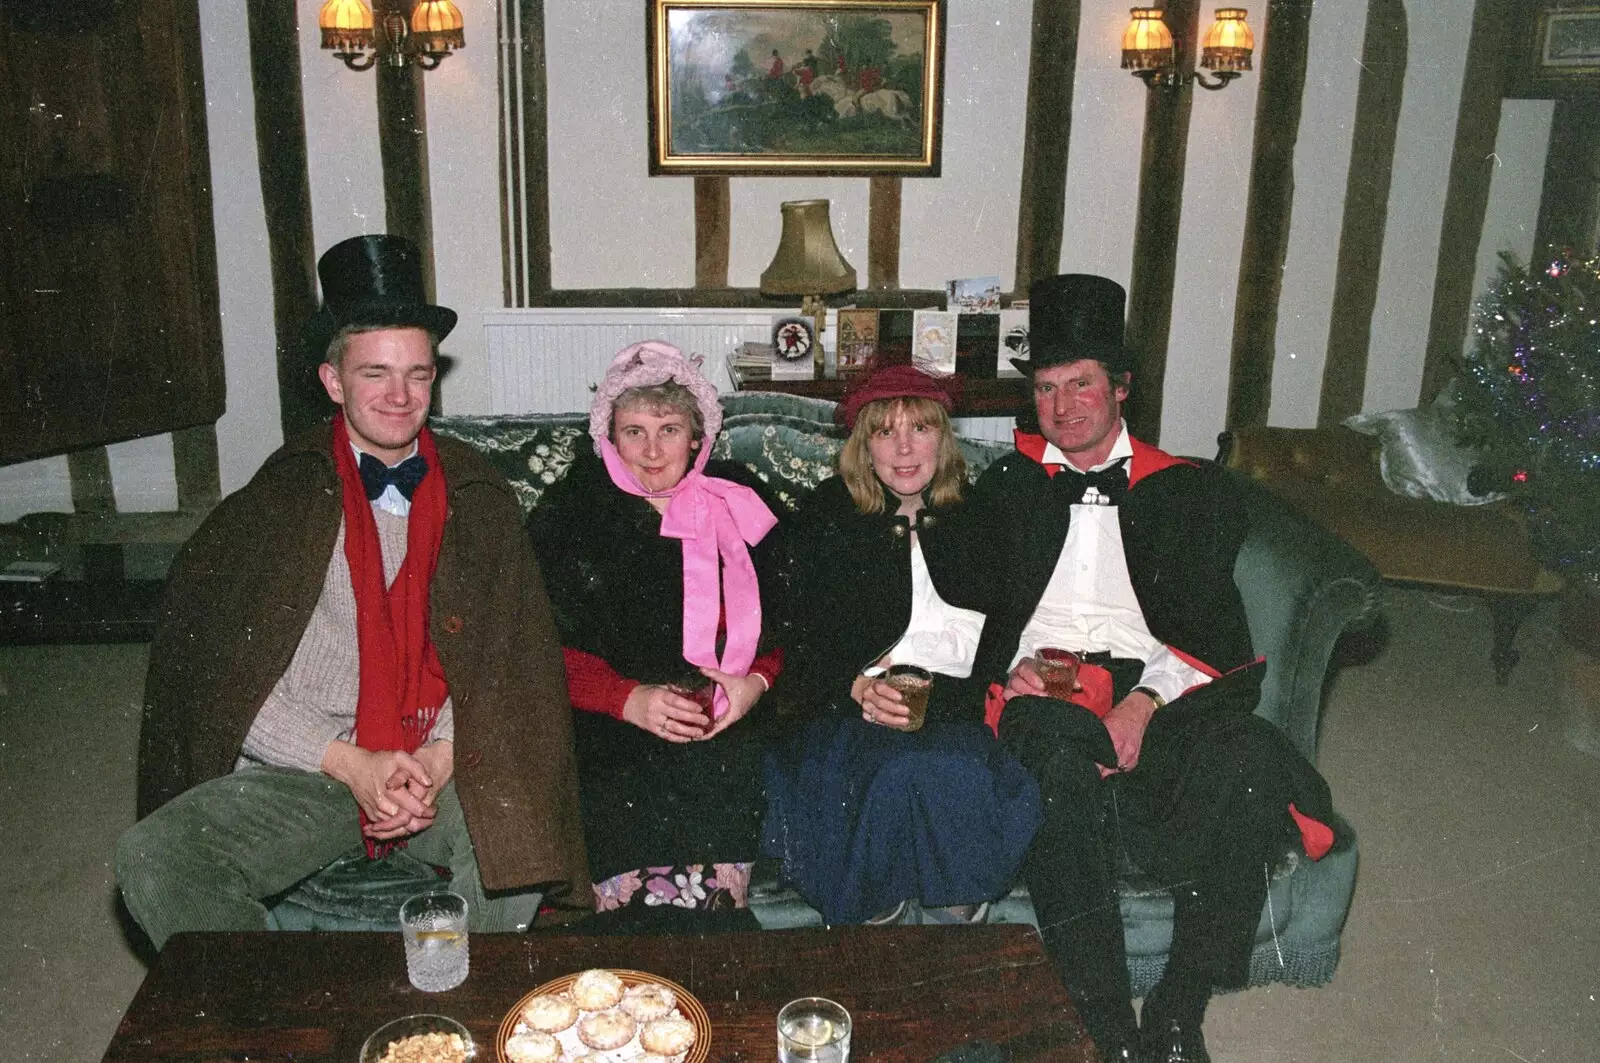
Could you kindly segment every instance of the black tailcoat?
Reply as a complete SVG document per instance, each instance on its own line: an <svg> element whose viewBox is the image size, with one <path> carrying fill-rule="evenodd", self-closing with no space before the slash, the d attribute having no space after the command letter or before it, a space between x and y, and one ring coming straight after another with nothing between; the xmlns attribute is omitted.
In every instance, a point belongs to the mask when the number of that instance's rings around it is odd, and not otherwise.
<svg viewBox="0 0 1600 1063"><path fill-rule="evenodd" d="M1254 661L1244 607L1232 573L1248 525L1224 472L1216 467L1179 460L1135 441L1128 491L1117 510L1129 578L1152 636L1219 675L1235 671ZM1068 536L1076 493L1067 474L1052 478L1044 466L1016 451L999 459L985 471L975 488L975 501L983 512L990 597L985 610L989 616L977 655L977 668L991 681L1003 683L1021 635L1043 595ZM1259 669L1247 669L1229 682L1252 710L1259 692Z"/></svg>

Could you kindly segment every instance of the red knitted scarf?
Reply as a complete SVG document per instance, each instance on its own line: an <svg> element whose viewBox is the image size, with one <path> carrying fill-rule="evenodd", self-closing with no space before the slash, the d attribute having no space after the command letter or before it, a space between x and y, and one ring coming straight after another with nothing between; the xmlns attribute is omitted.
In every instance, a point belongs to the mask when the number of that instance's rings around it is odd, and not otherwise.
<svg viewBox="0 0 1600 1063"><path fill-rule="evenodd" d="M382 554L371 504L364 489L342 411L333 420L334 461L342 483L345 547L356 602L359 678L355 741L363 750L415 752L425 742L450 691L429 630L430 590L438 559L447 509L445 480L431 433L425 427L418 438L419 453L427 463L427 473L414 493L409 514L406 557L392 584L385 586ZM367 840L368 856L382 856L391 846Z"/></svg>

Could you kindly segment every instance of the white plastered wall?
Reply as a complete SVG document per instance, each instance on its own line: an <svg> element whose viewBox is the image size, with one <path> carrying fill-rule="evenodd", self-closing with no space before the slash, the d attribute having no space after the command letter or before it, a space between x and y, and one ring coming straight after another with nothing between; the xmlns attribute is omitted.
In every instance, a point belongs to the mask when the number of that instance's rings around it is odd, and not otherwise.
<svg viewBox="0 0 1600 1063"><path fill-rule="evenodd" d="M547 3L552 273L557 287L683 287L693 284L693 190L688 178L651 178L647 174L643 6L634 0ZM1012 284L1031 19L1031 0L950 0L943 177L903 182L901 284L935 288L951 277L993 274ZM260 198L244 0L204 0L201 9L228 408L217 429L224 491L239 487L280 440L266 230ZM484 409L488 390L481 363L481 311L501 307L496 6L493 0L457 0L468 22L468 46L426 77L437 292L463 319L444 349L458 360L443 389L446 409L460 413ZM1411 5L1413 27L1366 396L1369 409L1408 405L1417 397L1472 0L1429 0ZM1222 92L1199 94L1192 115L1166 391L1163 445L1208 455L1222 422L1258 74ZM1313 18L1305 102L1295 160L1295 207L1279 322L1271 417L1273 424L1312 425L1324 353L1366 3L1362 0L1319 0ZM1117 67L1126 3L1084 2L1072 119L1061 268L1129 280L1145 88ZM319 251L346 237L385 229L373 74L351 72L318 48L315 0L298 0L314 233ZM867 181L841 178L740 178L731 183L730 284L754 285L777 243L781 200L828 197L841 250L866 277ZM1550 123L1549 104L1507 101L1478 272L1482 285L1500 245L1528 253ZM175 498L170 440L159 438L111 447L115 496L124 508L168 508ZM54 458L0 468L0 521L37 511L71 509L66 461Z"/></svg>

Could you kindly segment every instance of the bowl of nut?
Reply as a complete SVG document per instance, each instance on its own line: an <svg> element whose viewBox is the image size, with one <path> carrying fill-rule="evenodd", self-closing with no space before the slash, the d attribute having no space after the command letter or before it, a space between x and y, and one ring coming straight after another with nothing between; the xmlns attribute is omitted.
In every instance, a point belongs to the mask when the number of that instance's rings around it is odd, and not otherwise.
<svg viewBox="0 0 1600 1063"><path fill-rule="evenodd" d="M459 1022L444 1016L432 1014L415 1014L396 1019L383 1025L368 1037L361 1050L360 1063L467 1063L476 1057L476 1047L469 1031Z"/></svg>

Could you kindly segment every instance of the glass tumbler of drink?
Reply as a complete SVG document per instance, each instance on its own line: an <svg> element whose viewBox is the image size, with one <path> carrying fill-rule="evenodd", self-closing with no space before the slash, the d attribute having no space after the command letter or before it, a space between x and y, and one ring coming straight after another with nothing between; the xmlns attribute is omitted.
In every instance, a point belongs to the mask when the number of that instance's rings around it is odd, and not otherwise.
<svg viewBox="0 0 1600 1063"><path fill-rule="evenodd" d="M716 690L716 684L706 676L696 672L687 674L681 678L667 685L670 690L695 702L705 714L706 722L702 730L707 732L714 723L714 697Z"/></svg>
<svg viewBox="0 0 1600 1063"><path fill-rule="evenodd" d="M1038 651L1035 660L1036 669L1046 687L1046 696L1070 701L1075 692L1076 680L1081 660L1075 652L1057 648L1043 648Z"/></svg>
<svg viewBox="0 0 1600 1063"><path fill-rule="evenodd" d="M440 891L418 895L407 900L400 908L400 922L403 935L408 977L413 987L426 992L441 992L458 986L468 977L469 969L467 901L455 892Z"/></svg>
<svg viewBox="0 0 1600 1063"><path fill-rule="evenodd" d="M908 732L917 731L923 726L933 679L931 671L912 665L895 665L886 671L883 682L901 693L910 715L904 730Z"/></svg>
<svg viewBox="0 0 1600 1063"><path fill-rule="evenodd" d="M791 1001L780 1010L778 1020L779 1063L849 1063L851 1020L848 1012L839 1004L823 998L809 997Z"/></svg>

